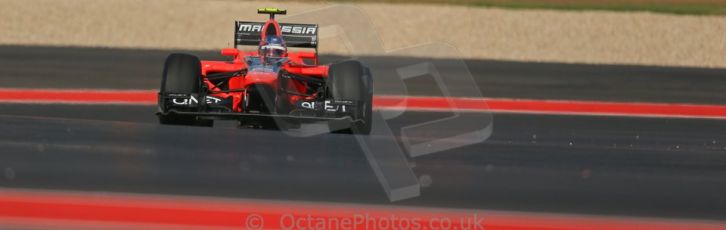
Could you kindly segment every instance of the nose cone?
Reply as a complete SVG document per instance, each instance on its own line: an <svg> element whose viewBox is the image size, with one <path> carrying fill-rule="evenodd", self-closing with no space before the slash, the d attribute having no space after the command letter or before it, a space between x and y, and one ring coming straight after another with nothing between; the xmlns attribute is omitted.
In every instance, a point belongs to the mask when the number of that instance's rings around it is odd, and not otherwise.
<svg viewBox="0 0 726 230"><path fill-rule="evenodd" d="M254 84L264 84L276 89L277 87L277 82L278 74L277 72L269 71L252 71L248 72L244 79L245 83L244 85L247 86Z"/></svg>

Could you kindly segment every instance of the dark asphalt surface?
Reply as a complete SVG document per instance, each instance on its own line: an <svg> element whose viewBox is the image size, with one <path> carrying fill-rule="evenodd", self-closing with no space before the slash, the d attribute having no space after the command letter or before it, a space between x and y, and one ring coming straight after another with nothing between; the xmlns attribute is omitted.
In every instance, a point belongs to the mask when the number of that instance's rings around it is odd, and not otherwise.
<svg viewBox="0 0 726 230"><path fill-rule="evenodd" d="M717 104L726 104L726 69L673 68L633 66L608 66L573 64L513 62L486 60L465 60L466 64L483 96L488 97L626 101L679 102ZM119 89L158 89L165 56L174 51L130 50L87 48L67 48L0 46L0 87L40 88L96 88ZM451 71L451 60L386 57L359 57L372 68L376 93L383 94L440 95L441 91L430 76L405 81L407 90L402 93L395 70L408 64L431 62L443 73ZM178 51L192 53L208 60L225 60L218 52ZM321 56L321 62L326 63L343 58L332 56ZM449 85L450 91L456 92L457 87L472 87L468 85Z"/></svg>
<svg viewBox="0 0 726 230"><path fill-rule="evenodd" d="M172 194L361 203L390 204L355 139L347 135L328 134L307 138L291 137L275 131L236 129L230 121L211 128L157 126L152 106L29 105L0 104L0 152L1 187ZM492 136L484 142L411 159L414 172L426 182L420 197L394 203L400 205L597 214L711 219L726 220L726 122L722 120L635 118L615 117L494 114ZM487 61L467 61L484 96L495 97L721 103L726 77L723 70L523 63ZM155 88L165 52L91 49L0 47L0 86L38 88ZM389 120L389 124L397 135L402 127L439 118L442 114L416 112ZM407 82L410 94L435 95L435 91L422 82ZM386 89L386 79L377 77L377 89ZM395 63L395 58L380 58L381 65Z"/></svg>

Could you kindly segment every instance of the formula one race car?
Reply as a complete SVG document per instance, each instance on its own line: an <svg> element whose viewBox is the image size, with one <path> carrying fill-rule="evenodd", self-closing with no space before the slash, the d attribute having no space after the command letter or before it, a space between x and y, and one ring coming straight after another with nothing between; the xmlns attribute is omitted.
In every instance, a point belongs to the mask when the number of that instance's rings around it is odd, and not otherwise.
<svg viewBox="0 0 726 230"><path fill-rule="evenodd" d="M212 126L215 119L237 120L242 127L266 128L298 128L304 123L322 122L328 124L331 131L364 134L368 134L371 129L372 97L372 78L369 68L354 60L341 61L327 65L318 65L318 26L314 24L300 24L278 23L274 15L286 14L286 10L273 8L258 9L258 14L268 14L270 19L265 22L236 22L234 48L222 49L221 55L231 57L232 61L200 61L197 57L186 54L171 54L166 58L158 99L158 116L160 124L203 126ZM288 52L288 47L311 48L315 52ZM258 51L243 51L236 48L245 46L258 46Z"/></svg>

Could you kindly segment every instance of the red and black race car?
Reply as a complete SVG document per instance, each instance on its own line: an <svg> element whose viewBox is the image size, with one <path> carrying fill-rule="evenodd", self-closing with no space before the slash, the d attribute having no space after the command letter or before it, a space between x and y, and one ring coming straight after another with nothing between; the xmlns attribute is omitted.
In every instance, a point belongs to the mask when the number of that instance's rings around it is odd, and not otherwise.
<svg viewBox="0 0 726 230"><path fill-rule="evenodd" d="M318 65L318 26L314 24L300 24L278 23L275 19L275 15L286 14L286 10L273 8L258 9L258 14L268 14L270 19L265 22L235 22L235 48L222 49L221 55L231 57L231 61L200 61L197 57L186 54L172 54L166 59L158 99L158 117L161 124L204 126L212 126L216 119L236 119L241 127L272 128L299 128L302 123L326 122L332 131L368 134L371 129L372 97L372 78L369 68L358 61L348 60L325 65ZM288 47L315 49L311 52L288 52ZM258 51L241 51L238 46L258 46Z"/></svg>

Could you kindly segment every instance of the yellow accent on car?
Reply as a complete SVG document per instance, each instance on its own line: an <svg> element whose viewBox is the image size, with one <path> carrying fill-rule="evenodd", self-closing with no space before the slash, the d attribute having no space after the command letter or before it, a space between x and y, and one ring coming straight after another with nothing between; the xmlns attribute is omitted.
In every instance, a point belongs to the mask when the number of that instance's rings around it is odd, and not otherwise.
<svg viewBox="0 0 726 230"><path fill-rule="evenodd" d="M257 8L258 14L286 14L286 9L275 8L271 8L267 7L269 8Z"/></svg>

